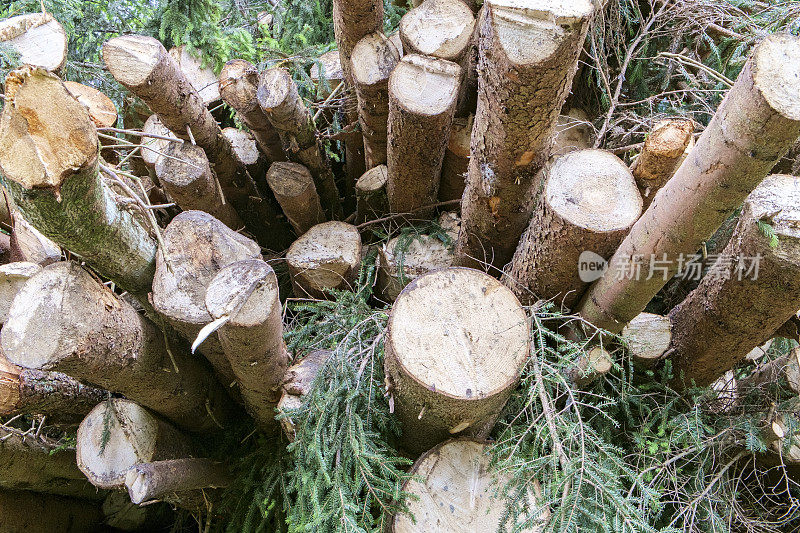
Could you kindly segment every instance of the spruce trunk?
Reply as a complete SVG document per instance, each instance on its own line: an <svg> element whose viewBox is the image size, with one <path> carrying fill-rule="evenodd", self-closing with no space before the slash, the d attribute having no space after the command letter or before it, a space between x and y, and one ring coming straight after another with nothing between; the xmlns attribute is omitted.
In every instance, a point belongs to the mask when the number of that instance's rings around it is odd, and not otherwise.
<svg viewBox="0 0 800 533"><path fill-rule="evenodd" d="M694 122L689 119L670 119L656 123L645 141L641 152L631 168L643 198L645 209L651 204L656 193L662 188L675 172L680 164L686 150L693 138Z"/></svg>
<svg viewBox="0 0 800 533"><path fill-rule="evenodd" d="M267 174L267 183L274 194L284 213L298 236L302 235L313 226L326 221L325 215L310 171L302 164L287 162L276 162L271 165Z"/></svg>
<svg viewBox="0 0 800 533"><path fill-rule="evenodd" d="M193 492L205 489L226 488L231 482L231 477L227 469L223 464L205 458L185 458L181 459L165 460L138 464L132 467L125 476L125 486L133 504L143 504L148 501L163 500L174 503L179 507L187 501L193 502L197 500Z"/></svg>
<svg viewBox="0 0 800 533"><path fill-rule="evenodd" d="M388 179L388 170L386 165L379 165L365 172L357 181L355 186L356 200L356 221L360 223L381 218L389 212L388 201L386 191L386 187Z"/></svg>
<svg viewBox="0 0 800 533"><path fill-rule="evenodd" d="M286 412L291 409L298 409L302 407L311 391L314 382L326 363L332 352L328 350L314 350L302 358L299 362L288 368L283 380L281 397L277 406L278 412ZM290 442L294 441L296 435L294 421L289 417L280 418L280 423L285 435Z"/></svg>

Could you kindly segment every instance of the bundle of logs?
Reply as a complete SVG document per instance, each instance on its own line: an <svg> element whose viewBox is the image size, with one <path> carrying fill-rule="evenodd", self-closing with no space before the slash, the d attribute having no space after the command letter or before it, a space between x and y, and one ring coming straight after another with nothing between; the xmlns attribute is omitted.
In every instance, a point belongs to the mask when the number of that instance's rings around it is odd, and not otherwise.
<svg viewBox="0 0 800 533"><path fill-rule="evenodd" d="M460 0L426 0L403 16L397 35L384 36L382 0L333 0L337 51L315 64L314 80L345 96L338 112L348 127L342 135L346 168L336 173L313 115L290 72L278 66L261 71L242 59L228 62L217 77L185 49L167 50L154 38L127 34L105 42L101 55L110 74L144 104L123 113L121 130L114 103L95 89L58 78L67 56L64 29L48 14L24 15L0 22L0 40L17 48L25 65L8 75L0 127L0 177L3 186L0 282L0 416L40 415L53 424L78 424L76 449L51 453L39 433L0 428L0 530L53 532L39 522L70 524L68 531L94 531L101 520L120 529L149 529L160 519L152 500L206 511L231 478L226 466L197 455L192 436L221 430L249 415L260 430L295 436L291 420L274 421L277 411L301 404L330 352L289 353L284 343L282 296L272 261L286 261L295 299L322 299L353 285L362 259L372 245L364 230L376 222L436 219L455 246L433 236L379 243L376 299L392 305L385 342L387 392L403 429L402 449L418 460L405 490L419 496L410 504L418 525L402 514L393 519L391 530L492 531L502 516L491 500L498 479L488 467L483 442L518 380L531 348L526 307L548 300L592 325L623 335L637 365L650 369L671 359L679 384L710 385L775 335L798 339L800 288L800 177L769 173L800 136L800 38L781 34L764 37L702 135L694 135L695 123L678 117L655 125L632 165L593 145L584 112L564 109L595 6L590 0L539 2L487 0L481 6ZM701 284L665 316L644 313L645 306L732 213L744 203L733 233ZM612 367L610 352L598 343L567 374L577 387L585 387ZM800 390L799 351L759 369L736 386L756 387L785 375ZM222 128L211 110L222 100L248 129ZM742 259L759 259L756 273L742 271ZM765 222L780 241L776 247L761 233ZM771 419L778 450L785 427Z"/></svg>

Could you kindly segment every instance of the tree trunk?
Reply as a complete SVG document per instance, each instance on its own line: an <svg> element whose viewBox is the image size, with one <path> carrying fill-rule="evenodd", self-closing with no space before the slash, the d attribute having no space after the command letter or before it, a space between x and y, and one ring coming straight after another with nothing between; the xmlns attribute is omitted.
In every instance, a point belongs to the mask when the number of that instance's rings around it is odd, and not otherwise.
<svg viewBox="0 0 800 533"><path fill-rule="evenodd" d="M124 489L126 473L137 464L174 459L182 459L191 457L192 449L189 439L171 425L157 417L139 405L126 399L112 398L97 405L80 424L77 435L77 465L94 486L107 489Z"/></svg>
<svg viewBox="0 0 800 533"><path fill-rule="evenodd" d="M649 313L641 313L630 322L622 331L624 342L635 364L644 369L651 369L667 356L672 337L672 329L671 322L668 317Z"/></svg>
<svg viewBox="0 0 800 533"><path fill-rule="evenodd" d="M125 396L157 411L183 427L196 431L210 431L225 421L231 409L231 402L210 371L183 351L169 349L164 334L130 305L117 297L77 264L72 262L61 262L49 266L29 280L20 291L9 311L9 318L2 330L2 349L9 361L24 368L60 372Z"/></svg>
<svg viewBox="0 0 800 533"><path fill-rule="evenodd" d="M674 351L672 358L676 378L688 384L693 380L700 385L707 385L744 358L753 348L762 344L800 308L800 239L796 229L800 224L800 178L786 175L772 175L763 181L746 200L739 222L730 242L697 288L680 304L669 313L673 333L670 349ZM759 226L764 223L770 224L779 241L774 248ZM746 271L755 264L756 271Z"/></svg>
<svg viewBox="0 0 800 533"><path fill-rule="evenodd" d="M164 232L165 253L159 253L156 266L156 273L152 288L151 300L154 308L187 340L194 341L202 327L213 320L205 305L205 293L207 285L221 269L229 264L246 259L261 259L261 248L253 241L233 231L212 216L200 211L185 211L174 218ZM204 342L199 350L211 363L220 379L226 387L235 382L235 376L215 332Z"/></svg>
<svg viewBox="0 0 800 533"><path fill-rule="evenodd" d="M769 387L773 387L780 384L784 379L790 390L796 395L800 395L800 347L795 347L790 352L756 368L753 373L739 381L737 389L740 397L744 397L750 392L756 389L763 389L765 393Z"/></svg>
<svg viewBox="0 0 800 533"><path fill-rule="evenodd" d="M312 226L325 222L326 218L310 171L304 166L298 163L282 162L276 162L271 165L267 175L267 183L274 194L284 213L298 236L309 230Z"/></svg>
<svg viewBox="0 0 800 533"><path fill-rule="evenodd" d="M643 149L631 168L644 201L644 209L650 205L657 191L663 187L676 171L682 160L683 156L693 137L694 129L694 122L690 119L668 119L656 123L645 141Z"/></svg>
<svg viewBox="0 0 800 533"><path fill-rule="evenodd" d="M218 331L220 341L238 382L245 407L263 429L275 429L275 408L281 396L281 383L289 363L289 355L283 340L282 308L279 297L278 280L272 268L262 260L253 259L233 263L222 269L209 284L205 297L205 305L214 321L227 317L227 321Z"/></svg>
<svg viewBox="0 0 800 533"><path fill-rule="evenodd" d="M424 451L448 438L459 434L484 437L489 434L496 418L519 380L520 373L529 354L530 332L528 320L517 298L497 280L477 270L461 268L446 268L421 276L405 288L395 302L390 314L385 343L385 367L388 387L393 400L394 410L403 430L400 446L412 454Z"/></svg>
<svg viewBox="0 0 800 533"><path fill-rule="evenodd" d="M260 75L257 94L258 102L274 127L278 130L284 150L290 160L305 165L311 172L325 209L334 218L339 218L341 214L341 205L333 174L316 135L316 127L310 113L301 100L296 86L287 70L280 68L271 68Z"/></svg>
<svg viewBox="0 0 800 533"><path fill-rule="evenodd" d="M461 199L465 188L465 181L469 163L470 151L470 139L474 115L464 118L455 118L445 152L442 167L438 199L442 202Z"/></svg>
<svg viewBox="0 0 800 533"><path fill-rule="evenodd" d="M40 67L49 71L59 71L65 66L67 58L68 44L67 36L61 24L49 13L36 13L16 16L0 21L0 44L9 45L20 55L19 63Z"/></svg>
<svg viewBox="0 0 800 533"><path fill-rule="evenodd" d="M98 172L98 140L95 128L85 107L72 97L57 77L42 70L24 67L12 73L14 81L6 84L7 97L0 121L0 170L4 175L3 184L12 195L16 205L30 223L50 239L82 257L99 272L132 293L141 294L149 290L153 278L156 244L147 227L131 212L120 207L110 189L102 182Z"/></svg>
<svg viewBox="0 0 800 533"><path fill-rule="evenodd" d="M285 413L292 409L298 409L302 407L305 399L312 390L312 385L328 359L333 353L328 350L314 350L288 369L284 377L282 385L282 394L277 407L279 412ZM291 443L296 437L294 421L289 417L284 417L279 421L286 436Z"/></svg>
<svg viewBox="0 0 800 533"><path fill-rule="evenodd" d="M0 490L0 530L6 533L94 533L101 530L102 515L98 503L80 499L23 491L14 491Z"/></svg>
<svg viewBox="0 0 800 533"><path fill-rule="evenodd" d="M800 61L800 38L781 34L768 36L758 46L697 143L692 152L632 229L609 263L609 271L628 269L628 265L638 264L645 273L653 260L667 260L671 266L666 276L621 276L606 276L592 286L579 307L581 315L593 324L617 333L639 313L677 270L679 254L693 254L738 206L789 148L800 133L800 81L790 67Z"/></svg>
<svg viewBox="0 0 800 533"><path fill-rule="evenodd" d="M412 476L403 487L403 491L413 495L407 499L410 513L399 513L391 518L387 530L391 533L414 533L422 531L460 531L491 532L499 530L501 524L514 527L514 519L504 523L506 505L497 494L510 481L509 474L496 471L490 466L491 455L485 442L462 438L446 441L420 456L410 470ZM537 504L533 499L541 497L538 481L533 480L529 505L532 513ZM540 533L540 528L520 530L529 533ZM545 512L541 517L544 522L548 518Z"/></svg>
<svg viewBox="0 0 800 533"><path fill-rule="evenodd" d="M386 192L386 186L388 178L388 170L386 165L379 165L369 170L360 177L356 183L355 187L357 203L356 216L356 222L361 223L379 218L385 215L389 212L388 200Z"/></svg>
<svg viewBox="0 0 800 533"><path fill-rule="evenodd" d="M286 258L295 296L300 298L324 299L329 297L327 291L331 289L344 290L351 289L357 275L361 258L362 244L360 235L354 226L342 222L334 221L314 226L293 243L286 254Z"/></svg>
<svg viewBox="0 0 800 533"><path fill-rule="evenodd" d="M235 59L230 61L224 66L220 75L220 90L223 100L234 109L241 120L250 130L262 152L266 155L270 162L285 161L286 155L283 150L278 133L269 121L266 115L259 105L256 96L258 84L258 70L250 63L241 59Z"/></svg>
<svg viewBox="0 0 800 533"><path fill-rule="evenodd" d="M413 54L404 56L393 72L389 80L388 167L387 193L391 212L398 213L411 212L436 202L444 154L450 135L459 88L460 68L457 64L444 60ZM433 214L430 209L418 214L423 217Z"/></svg>
<svg viewBox="0 0 800 533"><path fill-rule="evenodd" d="M194 56L183 45L178 47L174 47L169 50L169 53L192 86L197 92L206 106L209 106L219 101L221 97L220 92L220 83L212 68L208 67L203 67L203 58Z"/></svg>
<svg viewBox="0 0 800 533"><path fill-rule="evenodd" d="M138 464L132 467L125 476L125 486L130 496L132 504L140 504L155 500L162 500L171 501L175 496L178 501L182 500L181 493L212 488L225 488L231 483L232 479L227 469L223 464L207 459L184 458L180 459L167 460Z"/></svg>
<svg viewBox="0 0 800 533"><path fill-rule="evenodd" d="M142 147L140 151L144 162L147 167L151 169L155 169L156 164L171 144L177 144L163 138L149 137L146 136L141 138ZM178 139L173 132L168 129L161 121L157 115L153 113L145 122L142 128L143 133L147 134L173 138L181 142L184 142Z"/></svg>
<svg viewBox="0 0 800 533"><path fill-rule="evenodd" d="M388 84L390 75L399 61L399 55L393 44L380 31L363 37L353 49L351 59L351 71L357 96L359 120L364 140L364 151L367 170L387 163L387 125L389 110Z"/></svg>
<svg viewBox="0 0 800 533"><path fill-rule="evenodd" d="M524 305L531 305L539 299L553 300L557 305L572 309L591 282L603 273L582 268L584 261L596 263L609 258L641 214L642 201L631 172L621 160L611 153L599 150L582 150L560 157L551 168L545 170L545 184L527 230L523 235L511 262L507 267L503 281L517 296Z"/></svg>
<svg viewBox="0 0 800 533"><path fill-rule="evenodd" d="M265 184L264 180L267 169L267 163L265 158L259 150L254 137L249 132L231 127L227 127L222 130L223 134L230 142L233 148L235 156L240 163L246 167L250 175L256 182L260 189L265 189Z"/></svg>
<svg viewBox="0 0 800 533"><path fill-rule="evenodd" d="M466 186L462 201L462 228L456 251L457 264L477 267L485 263L501 268L511 259L519 239L529 221L532 206L531 199L540 187L538 172L549 158L552 136L562 106L569 91L594 8L589 0L553 3L542 9L528 9L486 0L479 23L479 81L477 110L472 135L472 148ZM522 47L519 43L537 42L537 46Z"/></svg>
<svg viewBox="0 0 800 533"><path fill-rule="evenodd" d="M230 204L226 202L216 177L212 171L205 153L200 147L189 143L169 143L164 152L166 156L158 159L155 168L156 175L163 188L183 210L199 210L210 214L234 230L242 229L243 224L237 213Z"/></svg>

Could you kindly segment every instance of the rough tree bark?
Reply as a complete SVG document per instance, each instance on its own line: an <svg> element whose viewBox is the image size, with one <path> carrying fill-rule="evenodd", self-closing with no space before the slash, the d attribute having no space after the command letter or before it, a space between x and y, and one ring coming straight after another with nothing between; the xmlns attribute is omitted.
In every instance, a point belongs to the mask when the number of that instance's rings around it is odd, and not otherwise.
<svg viewBox="0 0 800 533"><path fill-rule="evenodd" d="M570 88L594 8L589 0L566 2L549 1L533 7L514 0L486 0L478 23L479 41L479 73L478 104L472 136L471 157L462 205L462 228L456 251L456 262L464 266L479 266L485 263L501 268L511 259L518 240L529 220L532 206L530 200L540 186L537 174L549 157L553 129ZM534 41L538 46L523 46Z"/></svg>
<svg viewBox="0 0 800 533"><path fill-rule="evenodd" d="M72 377L124 395L155 410L188 430L209 431L223 423L230 413L231 402L210 371L196 360L179 350L169 351L164 334L152 323L143 317L129 304L120 299L76 263L60 262L49 266L29 280L19 292L12 305L1 335L2 349L9 361L24 368L62 372Z"/></svg>
<svg viewBox="0 0 800 533"><path fill-rule="evenodd" d="M672 329L671 322L668 317L649 313L640 313L621 331L629 352L634 362L639 366L646 369L652 368L667 356L672 337Z"/></svg>
<svg viewBox="0 0 800 533"><path fill-rule="evenodd" d="M253 259L233 263L220 270L208 286L205 297L206 308L215 321L227 320L218 331L220 341L238 382L245 407L263 429L275 429L275 408L281 396L281 383L289 363L289 355L283 340L282 308L279 297L278 281L273 269L262 260Z"/></svg>
<svg viewBox="0 0 800 533"><path fill-rule="evenodd" d="M343 222L333 221L314 226L293 243L286 254L286 258L296 298L326 299L326 289L347 289L352 287L361 259L362 244L360 234L354 226Z"/></svg>
<svg viewBox="0 0 800 533"><path fill-rule="evenodd" d="M443 160L438 198L442 202L461 199L465 188L465 181L469 163L470 151L470 139L474 118L473 114L467 117L455 118L453 124Z"/></svg>
<svg viewBox="0 0 800 533"><path fill-rule="evenodd" d="M0 490L0 531L7 533L94 533L102 530L102 516L99 503L87 500L23 491Z"/></svg>
<svg viewBox="0 0 800 533"><path fill-rule="evenodd" d="M460 66L448 61L415 54L404 55L389 79L388 170L387 192L391 213L411 212L436 202L439 187L443 157L450 135L459 88ZM430 214L428 210L419 214L423 217Z"/></svg>
<svg viewBox="0 0 800 533"><path fill-rule="evenodd" d="M68 41L67 36L61 24L49 13L37 13L16 16L0 21L0 43L11 46L20 56L20 63L40 67L49 71L59 71L66 65Z"/></svg>
<svg viewBox="0 0 800 533"><path fill-rule="evenodd" d="M257 96L259 104L268 117L273 126L278 130L284 150L290 160L303 164L311 171L324 208L334 219L341 216L341 205L339 195L329 163L316 136L316 127L312 116L300 98L296 85L286 69L279 68L271 68L260 74Z"/></svg>
<svg viewBox="0 0 800 533"><path fill-rule="evenodd" d="M266 177L267 183L274 194L285 215L295 231L296 235L300 236L313 226L326 221L325 215L310 171L302 164L287 162L276 162L271 165Z"/></svg>
<svg viewBox="0 0 800 533"><path fill-rule="evenodd" d="M203 58L194 56L183 46L171 48L169 53L194 88L200 96L204 104L207 106L219 101L221 97L219 81L212 68L208 67L203 67Z"/></svg>
<svg viewBox="0 0 800 533"><path fill-rule="evenodd" d="M177 429L134 402L119 398L111 398L97 405L84 419L78 428L76 458L78 467L95 487L109 489L124 489L126 473L137 464L174 459L182 459L191 457L192 449L190 440Z"/></svg>
<svg viewBox="0 0 800 533"><path fill-rule="evenodd" d="M137 464L130 469L125 476L125 486L133 504L140 504L155 500L162 500L171 501L174 497L178 503L183 500L182 493L204 489L225 488L231 483L232 479L227 469L222 463L202 458L184 458Z"/></svg>
<svg viewBox="0 0 800 533"><path fill-rule="evenodd" d="M757 47L689 156L633 227L608 264L610 272L638 265L646 273L651 260L668 260L670 268L666 276L605 276L590 288L578 309L584 318L596 325L617 333L625 324L638 315L677 269L679 254L693 254L714 232L787 151L800 134L800 77L796 74L800 61L800 38L782 34L767 36Z"/></svg>
<svg viewBox="0 0 800 533"><path fill-rule="evenodd" d="M152 288L151 300L154 308L187 340L194 341L203 326L213 320L205 307L205 293L207 285L224 266L245 259L261 259L261 248L253 241L235 232L210 215L200 211L184 211L173 219L163 233L165 248L157 257L156 273ZM215 333L202 344L199 350L210 362L226 387L235 382L235 376Z"/></svg>
<svg viewBox="0 0 800 533"><path fill-rule="evenodd" d="M682 160L685 151L693 137L694 129L694 122L690 119L667 119L655 124L645 142L642 150L631 168L644 201L644 209L650 205L657 191L663 187L676 171Z"/></svg>
<svg viewBox="0 0 800 533"><path fill-rule="evenodd" d="M709 384L745 357L752 349L768 340L780 326L795 314L800 304L800 178L786 175L772 175L763 181L747 198L739 222L730 242L697 288L680 304L669 313L672 326L672 339L670 346L675 376L688 384L693 380L700 385ZM770 247L770 239L763 235L758 223L770 223L779 241L777 247ZM757 271L750 269L756 261Z"/></svg>
<svg viewBox="0 0 800 533"><path fill-rule="evenodd" d="M528 320L517 298L497 280L480 271L462 268L446 268L419 277L406 287L394 303L389 317L385 348L386 353L385 366L388 388L393 399L395 412L404 430L399 445L410 453L419 453L452 436L460 434L484 437L490 432L497 416L517 383L530 347Z"/></svg>
<svg viewBox="0 0 800 533"><path fill-rule="evenodd" d="M292 409L297 409L301 408L307 396L310 392L315 379L332 353L328 350L314 350L306 355L297 363L289 368L286 373L282 385L283 391L277 407L278 411L284 413ZM294 441L296 435L294 421L289 417L285 417L279 420L284 433L290 442Z"/></svg>
<svg viewBox="0 0 800 533"><path fill-rule="evenodd" d="M387 125L389 110L388 84L390 75L400 59L399 55L393 44L380 31L363 37L354 47L351 57L351 73L357 96L359 121L364 139L364 148L366 168L370 169L387 163Z"/></svg>
<svg viewBox="0 0 800 533"><path fill-rule="evenodd" d="M356 203L356 222L361 223L379 218L383 216L389 212L388 200L386 192L386 186L388 179L388 170L386 165L379 165L365 172L357 181L355 185Z"/></svg>
<svg viewBox="0 0 800 533"><path fill-rule="evenodd" d="M642 200L630 170L616 155L600 150L582 150L560 157L551 168L545 170L545 184L527 229L521 238L511 263L507 266L503 281L517 296L524 305L531 305L539 299L554 300L556 304L572 310L592 280L587 278L579 263L589 254L593 260L609 259L642 212Z"/></svg>
<svg viewBox="0 0 800 533"><path fill-rule="evenodd" d="M141 294L149 290L155 266L156 243L144 223L131 212L120 207L110 189L102 181L98 171L98 137L86 108L73 97L57 77L42 70L24 67L11 73L6 83L6 102L0 120L0 171L4 175L3 184L13 197L16 205L30 223L50 239L82 257L99 272L132 293Z"/></svg>

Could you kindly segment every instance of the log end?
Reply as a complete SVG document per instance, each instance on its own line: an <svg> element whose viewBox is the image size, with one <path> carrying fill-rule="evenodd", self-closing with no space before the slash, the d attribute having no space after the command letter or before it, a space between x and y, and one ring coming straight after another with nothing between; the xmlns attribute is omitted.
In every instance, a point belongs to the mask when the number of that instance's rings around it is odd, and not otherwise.
<svg viewBox="0 0 800 533"><path fill-rule="evenodd" d="M768 223L778 238L778 246L773 249L774 253L787 258L792 257L796 261L800 261L800 208L800 177L780 174L774 174L767 177L754 189L745 202L755 220Z"/></svg>
<svg viewBox="0 0 800 533"><path fill-rule="evenodd" d="M20 391L20 377L21 369L7 360L4 355L0 351L0 416L5 416L15 412L17 409L21 398Z"/></svg>
<svg viewBox="0 0 800 533"><path fill-rule="evenodd" d="M166 49L156 38L138 35L124 35L107 40L102 47L102 58L109 71L116 80L127 87L137 87L147 82L164 56L168 56Z"/></svg>
<svg viewBox="0 0 800 533"><path fill-rule="evenodd" d="M795 121L800 121L800 38L786 33L767 35L754 51L754 80L761 93L772 108L788 119Z"/></svg>
<svg viewBox="0 0 800 533"><path fill-rule="evenodd" d="M227 127L222 130L223 136L227 138L233 148L234 154L238 160L244 165L248 167L257 164L261 156L255 140L251 134L243 130L232 127Z"/></svg>
<svg viewBox="0 0 800 533"><path fill-rule="evenodd" d="M668 349L672 338L671 323L668 317L647 313L641 313L636 317L623 329L622 334L626 341L629 352L635 362L646 368L652 368L664 355Z"/></svg>
<svg viewBox="0 0 800 533"><path fill-rule="evenodd" d="M211 175L211 168L205 153L199 146L188 143L172 143L168 141L163 141L166 145L162 151L167 156L161 156L157 158L155 165L156 174L165 187L170 188L167 184L182 188L188 187L200 180L207 181L203 178ZM174 198L180 203L181 198Z"/></svg>
<svg viewBox="0 0 800 533"><path fill-rule="evenodd" d="M338 50L332 50L321 55L315 63L310 67L310 76L312 80L318 83L324 78L332 89L341 81L344 79L344 74L342 69Z"/></svg>
<svg viewBox="0 0 800 533"><path fill-rule="evenodd" d="M419 6L407 12L402 18L399 25L399 31L402 42L407 43L410 52L426 55L457 62L464 54L472 38L476 24L475 17L471 9L463 2L459 0L432 0L424 2Z"/></svg>
<svg viewBox="0 0 800 533"><path fill-rule="evenodd" d="M313 178L308 168L301 164L290 162L275 162L270 167L266 177L270 189L274 191L277 196L298 197L314 185Z"/></svg>
<svg viewBox="0 0 800 533"><path fill-rule="evenodd" d="M16 16L0 21L0 42L12 46L20 55L21 63L40 67L49 71L60 71L66 63L68 47L68 39L66 33L60 23L49 13L34 13Z"/></svg>
<svg viewBox="0 0 800 533"><path fill-rule="evenodd" d="M385 188L388 180L388 169L386 165L379 165L365 172L357 181L355 187L357 191L367 194L375 192Z"/></svg>
<svg viewBox="0 0 800 533"><path fill-rule="evenodd" d="M425 116L436 116L444 113L455 105L459 90L461 67L453 62L415 54L410 54L404 56L394 69L389 80L389 92L396 102L413 113Z"/></svg>
<svg viewBox="0 0 800 533"><path fill-rule="evenodd" d="M266 262L258 259L250 259L233 263L221 269L208 285L205 298L206 307L213 319L217 320L225 315L230 317L229 324L239 327L253 327L265 323L276 307L280 305L278 281L274 271Z"/></svg>
<svg viewBox="0 0 800 533"><path fill-rule="evenodd" d="M297 290L302 292L296 296L307 296L318 297L326 289L348 287L360 264L362 245L361 238L356 227L338 220L315 225L292 244L287 252L286 259Z"/></svg>
<svg viewBox="0 0 800 533"><path fill-rule="evenodd" d="M367 35L358 41L351 54L351 70L355 84L362 85L374 85L388 80L400 57L395 47L383 33L376 32Z"/></svg>
<svg viewBox="0 0 800 533"><path fill-rule="evenodd" d="M249 109L256 96L256 90L258 82L258 69L251 63L242 59L234 59L225 64L220 74L219 83L219 88L222 99L232 107L237 110L245 110Z"/></svg>
<svg viewBox="0 0 800 533"><path fill-rule="evenodd" d="M294 83L288 71L282 68L269 68L260 75L257 93L257 99L259 104L266 112L283 106L291 96Z"/></svg>
<svg viewBox="0 0 800 533"><path fill-rule="evenodd" d="M110 98L95 88L72 81L64 81L64 83L70 93L82 104L86 107L93 122L99 128L116 126L118 115L116 107Z"/></svg>
<svg viewBox="0 0 800 533"><path fill-rule="evenodd" d="M41 265L31 262L21 261L7 264L0 266L0 323L5 323L8 318L8 313L14 298L18 292L27 281L31 277L42 270Z"/></svg>
<svg viewBox="0 0 800 533"><path fill-rule="evenodd" d="M141 151L142 158L148 167L153 168L161 157L162 153L172 144L169 140L152 137L143 137L141 141L142 146ZM164 125L156 114L152 114L145 122L143 128L143 133L178 139L165 125Z"/></svg>
<svg viewBox="0 0 800 533"><path fill-rule="evenodd" d="M203 65L203 58L195 56L187 50L185 45L170 49L169 54L173 58L187 78L192 86L199 94L204 104L208 105L220 100L220 88L219 81L213 70L209 67Z"/></svg>

